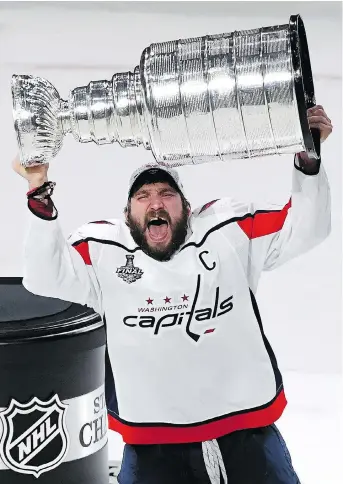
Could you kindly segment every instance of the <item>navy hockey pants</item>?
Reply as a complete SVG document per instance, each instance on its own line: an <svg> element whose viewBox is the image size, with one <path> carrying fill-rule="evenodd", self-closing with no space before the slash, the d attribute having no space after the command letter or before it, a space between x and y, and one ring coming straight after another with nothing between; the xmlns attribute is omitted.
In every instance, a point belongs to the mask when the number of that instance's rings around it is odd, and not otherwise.
<svg viewBox="0 0 343 484"><path fill-rule="evenodd" d="M289 452L279 431L275 425L266 427L239 431L206 443L147 445L125 445L121 470L118 479L119 484L301 484L294 470Z"/></svg>

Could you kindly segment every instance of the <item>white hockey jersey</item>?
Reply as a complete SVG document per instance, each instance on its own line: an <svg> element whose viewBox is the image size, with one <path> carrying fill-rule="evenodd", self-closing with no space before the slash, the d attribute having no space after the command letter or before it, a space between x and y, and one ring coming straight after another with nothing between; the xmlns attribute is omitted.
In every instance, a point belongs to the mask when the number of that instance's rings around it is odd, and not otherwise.
<svg viewBox="0 0 343 484"><path fill-rule="evenodd" d="M264 334L255 298L259 278L262 271L274 269L288 260L309 250L325 239L330 231L330 191L323 165L317 175L306 175L294 167L291 200L283 207L262 207L226 199L211 202L191 215L189 237L169 262L159 262L149 257L137 247L124 220L109 220L90 223L82 227L66 241L57 220L47 221L30 214L30 224L25 242L24 286L34 294L63 299L92 307L103 316L106 322L108 354L106 373L106 397L110 428L120 433L126 443L135 444L175 443L211 440L240 429L270 425L280 417L286 405L281 376L272 350Z"/></svg>

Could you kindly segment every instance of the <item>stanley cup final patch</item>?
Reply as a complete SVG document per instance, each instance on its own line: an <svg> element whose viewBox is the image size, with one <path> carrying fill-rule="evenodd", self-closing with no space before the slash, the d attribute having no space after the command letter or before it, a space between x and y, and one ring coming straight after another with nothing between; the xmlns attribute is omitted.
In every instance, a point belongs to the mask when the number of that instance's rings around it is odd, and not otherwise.
<svg viewBox="0 0 343 484"><path fill-rule="evenodd" d="M119 267L116 272L118 276L119 277L124 281L130 284L138 280L142 277L143 273L143 271L139 268L134 266L134 255L126 255L126 265Z"/></svg>
<svg viewBox="0 0 343 484"><path fill-rule="evenodd" d="M3 429L0 444L0 454L4 464L17 473L33 475L37 478L42 474L58 467L65 457L68 451L70 443L66 425L66 411L69 406L61 402L58 396L54 395L51 399L45 402L34 396L28 403L24 404L12 399L9 407L0 413L0 419Z"/></svg>

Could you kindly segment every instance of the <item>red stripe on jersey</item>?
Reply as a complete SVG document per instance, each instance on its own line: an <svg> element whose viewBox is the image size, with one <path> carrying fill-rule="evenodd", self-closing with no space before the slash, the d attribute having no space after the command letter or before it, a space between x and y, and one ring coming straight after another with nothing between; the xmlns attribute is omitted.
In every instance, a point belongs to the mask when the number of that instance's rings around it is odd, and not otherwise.
<svg viewBox="0 0 343 484"><path fill-rule="evenodd" d="M86 265L92 265L91 258L90 258L88 242L82 242L75 245L73 245L73 246L81 256L83 259Z"/></svg>
<svg viewBox="0 0 343 484"><path fill-rule="evenodd" d="M185 427L141 426L128 425L118 421L112 416L108 415L108 424L110 429L121 434L125 443L132 444L143 444L147 445L152 444L182 443L199 442L216 439L220 437L236 431L252 428L256 428L270 425L280 418L287 403L283 390L272 403L265 408L236 415L225 417L209 423Z"/></svg>
<svg viewBox="0 0 343 484"><path fill-rule="evenodd" d="M278 211L273 211L260 213L258 212L252 215L250 215L245 219L237 222L240 227L250 239L251 239L271 234L280 231L283 226L288 213L288 210L291 206L291 199L285 206L282 210Z"/></svg>
<svg viewBox="0 0 343 484"><path fill-rule="evenodd" d="M214 200L205 204L201 209L199 213L199 215L210 207L219 200L217 199L215 200Z"/></svg>

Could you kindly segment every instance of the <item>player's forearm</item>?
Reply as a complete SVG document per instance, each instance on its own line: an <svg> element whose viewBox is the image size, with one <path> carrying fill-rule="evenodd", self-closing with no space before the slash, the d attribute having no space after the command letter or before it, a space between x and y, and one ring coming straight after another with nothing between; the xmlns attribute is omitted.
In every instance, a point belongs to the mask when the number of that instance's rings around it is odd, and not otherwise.
<svg viewBox="0 0 343 484"><path fill-rule="evenodd" d="M331 230L331 197L330 188L326 172L323 165L316 168L313 165L312 170L307 166L305 171L296 169L293 175L292 204L292 225L296 235L299 239L299 244L302 239L303 244L309 248L313 247L324 240L329 234Z"/></svg>
<svg viewBox="0 0 343 484"><path fill-rule="evenodd" d="M92 306L90 302L93 290L87 268L79 254L68 242L64 236L58 220L48 221L29 213L29 222L24 243L23 284L26 289L35 294L47 297L52 297L74 302L82 305L86 304Z"/></svg>
<svg viewBox="0 0 343 484"><path fill-rule="evenodd" d="M44 185L39 184L38 194L35 186L28 194L29 222L24 244L24 272L23 285L31 292L38 295L63 299L82 304L88 304L91 290L89 275L80 256L65 238L57 218L58 213L52 200L45 190Z"/></svg>
<svg viewBox="0 0 343 484"><path fill-rule="evenodd" d="M47 221L33 214L29 214L28 225L24 242L24 272L23 285L30 291L39 295L53 297L60 297L59 293L60 288L63 283L61 275L65 272L64 266L66 265L65 257L64 253L65 249L65 243L61 229L57 220L51 221Z"/></svg>
<svg viewBox="0 0 343 484"><path fill-rule="evenodd" d="M323 166L320 166L318 173L306 174L299 168L295 165L293 175L292 192L291 201L282 228L272 236L272 240L268 242L268 237L265 241L268 245L268 250L264 259L264 270L271 270L278 267L287 261L292 259L310 250L325 240L330 233L331 229L331 202L330 189L326 173Z"/></svg>

